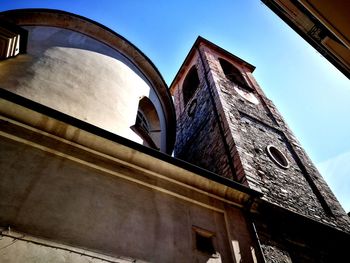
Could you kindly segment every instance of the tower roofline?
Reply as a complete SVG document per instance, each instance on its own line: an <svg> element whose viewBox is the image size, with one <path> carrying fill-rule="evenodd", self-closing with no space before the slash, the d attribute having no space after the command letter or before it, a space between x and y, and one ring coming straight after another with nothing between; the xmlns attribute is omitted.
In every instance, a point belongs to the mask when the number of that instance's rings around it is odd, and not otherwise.
<svg viewBox="0 0 350 263"><path fill-rule="evenodd" d="M202 44L203 44L218 52L218 53L222 53L228 56L233 58L240 63L245 66L252 72L255 70L255 66L236 56L230 52L222 48L210 41L201 36L198 36L196 40L192 46L184 61L180 67L173 80L169 87L171 89L173 85L179 77L183 72L183 69L185 65L189 62L194 53L196 48L197 48Z"/></svg>

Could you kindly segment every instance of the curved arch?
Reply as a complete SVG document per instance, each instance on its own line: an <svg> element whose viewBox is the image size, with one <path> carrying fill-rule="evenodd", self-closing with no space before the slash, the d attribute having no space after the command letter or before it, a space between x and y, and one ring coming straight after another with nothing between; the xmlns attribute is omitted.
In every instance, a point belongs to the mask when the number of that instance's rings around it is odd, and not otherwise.
<svg viewBox="0 0 350 263"><path fill-rule="evenodd" d="M219 58L219 62L224 73L227 79L228 79L232 82L243 88L251 89L247 84L239 69L238 69L232 64L226 60L221 58Z"/></svg>
<svg viewBox="0 0 350 263"><path fill-rule="evenodd" d="M159 117L157 113L156 109L150 99L144 96L140 99L139 104L138 110L135 123L131 128L143 141L143 144L152 148L159 150L161 142L161 129Z"/></svg>
<svg viewBox="0 0 350 263"><path fill-rule="evenodd" d="M199 86L199 79L196 67L194 66L192 66L184 80L182 88L184 104L185 106L193 96L195 92Z"/></svg>

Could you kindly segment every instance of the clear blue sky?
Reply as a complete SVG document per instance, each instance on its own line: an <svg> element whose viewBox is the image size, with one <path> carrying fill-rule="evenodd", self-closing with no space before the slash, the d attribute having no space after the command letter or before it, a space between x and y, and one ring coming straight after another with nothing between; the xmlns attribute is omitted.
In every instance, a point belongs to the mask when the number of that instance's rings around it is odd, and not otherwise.
<svg viewBox="0 0 350 263"><path fill-rule="evenodd" d="M276 105L293 131L341 202L346 211L350 210L350 81L258 0L222 0L180 1L130 0L126 1L108 0L93 1L89 0L62 0L58 1L40 0L34 1L24 0L0 1L0 11L21 8L50 8L64 10L84 16L103 24L125 37L145 53L157 67L169 85L196 38L200 35L256 66L254 76L267 95Z"/></svg>

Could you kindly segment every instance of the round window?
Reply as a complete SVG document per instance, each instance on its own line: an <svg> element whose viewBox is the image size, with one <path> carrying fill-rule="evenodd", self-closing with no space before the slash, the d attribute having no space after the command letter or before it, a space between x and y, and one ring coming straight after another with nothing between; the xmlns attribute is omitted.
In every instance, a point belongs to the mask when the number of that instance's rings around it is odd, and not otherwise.
<svg viewBox="0 0 350 263"><path fill-rule="evenodd" d="M279 149L272 145L268 145L266 149L269 156L276 164L282 168L286 169L289 168L289 164L288 160L285 156Z"/></svg>

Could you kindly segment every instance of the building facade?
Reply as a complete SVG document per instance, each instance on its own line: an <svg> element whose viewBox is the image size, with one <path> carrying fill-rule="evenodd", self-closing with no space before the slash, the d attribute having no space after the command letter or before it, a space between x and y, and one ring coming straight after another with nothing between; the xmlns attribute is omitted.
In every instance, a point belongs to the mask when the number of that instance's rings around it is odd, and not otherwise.
<svg viewBox="0 0 350 263"><path fill-rule="evenodd" d="M350 220L287 126L272 102L268 100L252 76L253 66L201 37L197 39L171 85L169 91L159 72L144 54L124 38L103 26L83 17L56 10L29 9L4 12L0 14L2 59L0 63L1 114L0 245L0 261L5 262L336 262L347 257L346 248L350 241Z"/></svg>

